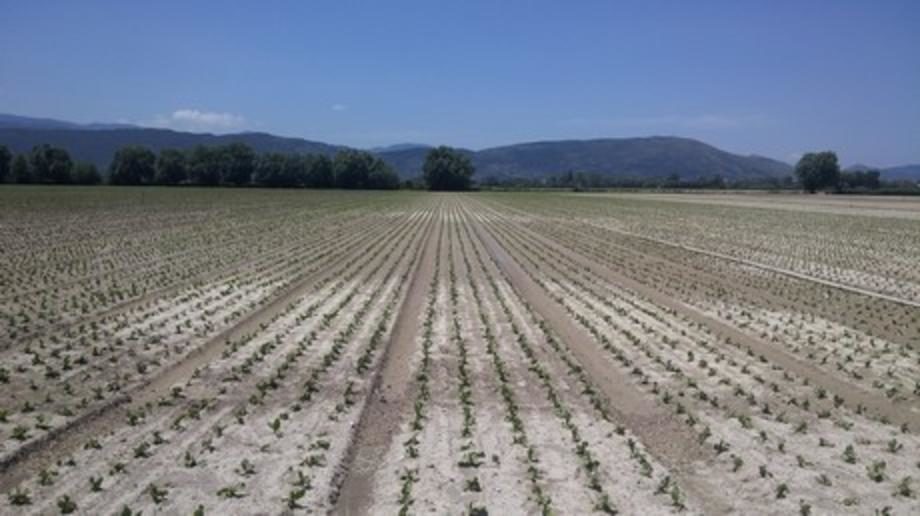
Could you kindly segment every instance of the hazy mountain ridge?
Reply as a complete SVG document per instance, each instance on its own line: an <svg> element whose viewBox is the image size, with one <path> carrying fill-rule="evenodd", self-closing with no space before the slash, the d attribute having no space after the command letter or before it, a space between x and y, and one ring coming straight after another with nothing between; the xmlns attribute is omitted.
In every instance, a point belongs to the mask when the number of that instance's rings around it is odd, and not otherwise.
<svg viewBox="0 0 920 516"><path fill-rule="evenodd" d="M367 149L368 151L376 153L383 153L419 149L429 149L434 148L430 145L417 143L399 143L383 146L378 146Z"/></svg>
<svg viewBox="0 0 920 516"><path fill-rule="evenodd" d="M473 160L478 177L518 178L537 179L568 172L590 172L612 177L629 178L662 178L676 173L684 179L696 179L718 175L729 180L780 177L791 174L792 168L789 164L758 156L741 156L729 153L695 140L675 137L649 137L645 138L619 138L530 142L490 148L477 151L463 149ZM427 149L408 149L400 151L380 153L382 158L396 168L406 177L419 176Z"/></svg>
<svg viewBox="0 0 920 516"><path fill-rule="evenodd" d="M874 167L863 164L854 164L843 169L849 172L864 172L870 170L879 170L881 173L881 179L889 181L920 181L920 164L909 164L891 167Z"/></svg>
<svg viewBox="0 0 920 516"><path fill-rule="evenodd" d="M677 174L684 179L696 179L718 175L730 180L786 176L793 170L788 164L762 157L747 157L729 153L693 139L675 137L655 136L638 138L617 138L536 142L485 149L476 153L477 170L484 174L519 176L534 178L573 170L598 173L607 176L630 178L655 178Z"/></svg>
<svg viewBox="0 0 920 516"><path fill-rule="evenodd" d="M521 143L478 150L460 149L473 160L479 178L493 177L538 179L570 171L595 173L610 177L644 179L661 178L676 174L687 181L719 175L728 180L778 178L792 174L794 168L787 163L756 155L743 156L725 151L694 139L665 136L543 141ZM219 135L110 124L77 124L58 120L0 114L0 142L18 153L27 152L35 145L46 143L67 149L76 160L89 161L106 168L117 149L125 145L143 145L155 151L165 148L187 149L199 145L219 145L240 141L260 152L313 153L331 155L347 147L297 138L283 137L265 133L244 133ZM371 149L406 178L420 176L426 155L432 146L416 143L404 143ZM882 177L887 180L920 179L920 164L882 169ZM872 168L855 164L850 170Z"/></svg>
<svg viewBox="0 0 920 516"><path fill-rule="evenodd" d="M66 149L75 160L91 162L102 168L107 167L117 149L127 145L141 145L156 151L166 148L189 149L197 145L221 145L237 142L245 143L259 152L309 153L333 155L344 147L296 138L281 137L264 133L244 133L224 135L180 132L164 129L148 129L144 128L80 130L68 129L0 129L0 144L8 145L16 153L28 152L33 146L45 143Z"/></svg>
<svg viewBox="0 0 920 516"><path fill-rule="evenodd" d="M140 128L132 124L112 123L101 123L97 122L85 124L71 122L47 118L39 118L0 113L0 128L7 129L67 129L90 130L125 129Z"/></svg>
<svg viewBox="0 0 920 516"><path fill-rule="evenodd" d="M909 164L882 169L882 179L889 180L909 180L920 181L920 164Z"/></svg>

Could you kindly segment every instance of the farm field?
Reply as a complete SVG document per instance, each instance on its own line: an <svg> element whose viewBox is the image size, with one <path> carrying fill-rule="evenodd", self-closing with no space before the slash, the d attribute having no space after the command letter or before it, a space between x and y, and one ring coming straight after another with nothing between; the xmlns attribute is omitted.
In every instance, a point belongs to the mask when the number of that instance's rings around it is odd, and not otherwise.
<svg viewBox="0 0 920 516"><path fill-rule="evenodd" d="M920 202L908 199L743 195L359 192L249 189L4 187L0 196L0 514L247 514L258 513L415 514L919 514L920 500Z"/></svg>

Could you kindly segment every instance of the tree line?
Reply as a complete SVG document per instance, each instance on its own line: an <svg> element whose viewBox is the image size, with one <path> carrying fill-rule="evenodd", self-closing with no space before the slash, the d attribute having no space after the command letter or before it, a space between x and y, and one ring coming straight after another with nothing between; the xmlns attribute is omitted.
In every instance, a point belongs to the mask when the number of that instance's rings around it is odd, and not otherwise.
<svg viewBox="0 0 920 516"><path fill-rule="evenodd" d="M397 189L400 185L399 178L395 171L380 159L368 152L350 149L341 151L333 158L317 154L289 154L270 152L258 154L241 142L221 146L198 146L188 151L164 148L157 156L147 148L135 146L125 147L116 152L109 169L109 183L120 185L181 185L186 184L204 186L253 186L293 188Z"/></svg>
<svg viewBox="0 0 920 516"><path fill-rule="evenodd" d="M805 153L800 159L795 168L795 174L805 192L814 193L819 190L831 190L839 192L877 190L882 187L881 174L879 170L841 171L836 153L830 151Z"/></svg>
<svg viewBox="0 0 920 516"><path fill-rule="evenodd" d="M398 174L384 161L370 152L351 149L342 150L333 157L317 154L290 154L274 152L258 153L242 142L219 146L197 146L189 150L163 149L157 154L144 146L126 146L119 149L112 159L105 182L114 185L187 185L210 186L251 186L293 188L395 189L401 186ZM7 147L0 145L0 181L22 184L101 184L105 179L94 164L81 162L75 163L65 149L44 145L35 146L31 152L13 156ZM425 186L432 190L465 190L471 187L474 169L468 157L453 149L441 146L429 152L424 167Z"/></svg>
<svg viewBox="0 0 920 516"><path fill-rule="evenodd" d="M747 178L727 180L718 174L690 179L681 178L678 173L662 177L620 177L591 172L573 171L541 178L503 178L488 176L480 181L480 185L487 188L563 188L575 191L612 188L631 189L733 189L802 190L811 193L819 191L831 191L835 193L915 193L919 190L915 181L883 181L879 170L871 169L847 171L841 170L836 154L831 151L805 153L796 165L794 175L778 177Z"/></svg>
<svg viewBox="0 0 920 516"><path fill-rule="evenodd" d="M66 150L46 145L40 145L33 148L31 152L19 154L14 157L6 146L0 145L0 182L9 182L21 184L85 184L90 185L102 183L102 177L95 165L87 162L74 162Z"/></svg>
<svg viewBox="0 0 920 516"><path fill-rule="evenodd" d="M526 186L541 186L551 188L563 188L577 191L584 190L608 188L644 189L723 189L735 184L727 182L720 174L690 179L682 178L679 174L673 173L663 177L632 177L612 176L595 172L569 171L565 173L529 181L534 184L520 183ZM508 186L509 181L492 177L482 180L483 186Z"/></svg>
<svg viewBox="0 0 920 516"><path fill-rule="evenodd" d="M232 143L220 146L198 146L186 151L175 149L163 149L157 154L143 146L125 146L116 151L108 170L107 183L114 185L165 185L244 186L373 189L394 189L400 187L398 175L383 161L367 152L355 150L342 150L333 159L323 155L303 154L287 154L272 152L258 154L245 144ZM104 179L95 166L89 163L74 163L66 150L46 145L38 145L27 154L19 154L13 159L8 149L0 146L0 180L8 178L12 182L23 184L100 184Z"/></svg>

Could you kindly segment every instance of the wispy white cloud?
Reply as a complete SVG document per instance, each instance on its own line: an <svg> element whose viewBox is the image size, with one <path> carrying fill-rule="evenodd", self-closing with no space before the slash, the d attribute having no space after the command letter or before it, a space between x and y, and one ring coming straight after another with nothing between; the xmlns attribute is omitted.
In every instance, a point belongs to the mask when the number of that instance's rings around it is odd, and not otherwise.
<svg viewBox="0 0 920 516"><path fill-rule="evenodd" d="M339 112L344 111L348 109L346 105L338 103L331 105L331 110Z"/></svg>
<svg viewBox="0 0 920 516"><path fill-rule="evenodd" d="M228 132L242 129L247 126L247 121L244 116L226 112L213 112L187 108L175 110L170 115L157 115L148 125L159 127L191 131Z"/></svg>

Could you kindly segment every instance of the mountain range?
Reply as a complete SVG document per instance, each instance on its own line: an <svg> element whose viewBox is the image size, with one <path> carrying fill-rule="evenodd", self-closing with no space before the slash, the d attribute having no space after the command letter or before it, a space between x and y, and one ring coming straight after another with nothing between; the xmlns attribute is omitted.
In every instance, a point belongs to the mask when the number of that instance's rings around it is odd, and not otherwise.
<svg viewBox="0 0 920 516"><path fill-rule="evenodd" d="M690 180L720 175L729 181L780 178L791 174L794 170L790 164L760 156L733 154L694 139L666 136L545 141L514 144L478 150L460 149L472 159L479 177L539 179L569 171L597 173L609 177L636 179L652 179L677 174L683 179ZM241 141L259 152L316 153L330 156L347 147L302 139L253 132L219 135L140 127L126 124L79 124L57 120L0 114L0 142L15 152L28 152L33 146L45 143L64 148L77 160L92 162L105 169L116 150L125 145L142 145L156 151L166 148L188 149L197 145L219 145ZM369 149L396 169L403 178L419 177L427 153L431 147L423 144L405 143ZM883 179L920 179L920 164L882 169Z"/></svg>
<svg viewBox="0 0 920 516"><path fill-rule="evenodd" d="M920 164L911 164L884 168L882 167L875 167L863 164L855 164L843 169L848 172L864 172L870 170L880 170L882 179L890 181L920 181Z"/></svg>
<svg viewBox="0 0 920 516"><path fill-rule="evenodd" d="M82 124L46 118L39 118L29 117L0 113L0 128L42 129L74 129L91 130L114 129L126 129L139 127L129 124L107 123L96 123Z"/></svg>

